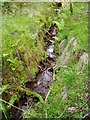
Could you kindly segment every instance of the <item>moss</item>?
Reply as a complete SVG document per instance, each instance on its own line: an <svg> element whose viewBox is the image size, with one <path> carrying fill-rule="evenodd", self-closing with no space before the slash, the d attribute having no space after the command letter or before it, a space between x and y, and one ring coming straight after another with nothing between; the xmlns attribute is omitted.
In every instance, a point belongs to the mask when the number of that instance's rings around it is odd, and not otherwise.
<svg viewBox="0 0 90 120"><path fill-rule="evenodd" d="M32 108L29 112L25 112L24 118L36 118L37 116L37 114L35 110L33 109Z"/></svg>
<svg viewBox="0 0 90 120"><path fill-rule="evenodd" d="M24 13L20 13L20 15L16 14L15 16L6 14L3 17L3 24L2 22L3 30L2 29L3 37L3 54L10 53L10 56L8 56L8 59L15 61L15 66L13 63L13 69L11 64L5 61L5 64L3 65L4 73L5 73L4 76L9 70L13 73L9 75L9 77L13 75L14 76L19 79L20 79L20 76L25 76L25 81L33 77L34 78L36 74L39 70L38 66L39 62L43 60L44 58L45 51L44 50L44 41L43 39L45 35L45 31L41 30L43 26L45 26L46 23L46 25L45 29L49 28L49 24L47 23L51 22L49 19L49 14L51 19L55 19L53 17L52 9L54 8L51 8L48 14L46 14L46 10L51 6L51 3L39 4L41 5L37 4L37 6L34 2L33 4L29 3L31 4L27 5L27 9L29 10L29 12L27 11L27 15L24 11ZM7 63L9 67L8 70L5 70L5 66L7 69ZM37 15L35 15L35 11L37 11L39 14ZM28 16L32 13L33 13L33 17ZM37 45L35 45L35 40L37 41ZM47 22L46 20L46 16L48 16ZM32 76L28 76L29 73ZM12 9L15 9L13 7L12 5ZM17 61L14 60L17 58ZM39 20L42 19L42 21ZM36 57L34 55L35 53ZM5 76L8 77L8 75ZM25 71L27 72L24 72ZM25 74L22 74L23 73Z"/></svg>
<svg viewBox="0 0 90 120"><path fill-rule="evenodd" d="M40 102L43 103L44 103L44 100L43 99L38 93L30 91L31 90L27 90L23 88L19 87L17 87L17 91L18 90L22 92L25 92L27 96L32 96L34 98L35 97L39 98Z"/></svg>

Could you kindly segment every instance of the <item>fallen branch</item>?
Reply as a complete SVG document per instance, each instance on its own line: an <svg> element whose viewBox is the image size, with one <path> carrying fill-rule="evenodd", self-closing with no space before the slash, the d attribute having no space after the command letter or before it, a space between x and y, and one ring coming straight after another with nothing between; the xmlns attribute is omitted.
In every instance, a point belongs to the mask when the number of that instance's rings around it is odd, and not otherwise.
<svg viewBox="0 0 90 120"><path fill-rule="evenodd" d="M15 106L8 102L0 98L0 102L1 101L12 106L13 107L23 112L26 112L24 110L20 108Z"/></svg>

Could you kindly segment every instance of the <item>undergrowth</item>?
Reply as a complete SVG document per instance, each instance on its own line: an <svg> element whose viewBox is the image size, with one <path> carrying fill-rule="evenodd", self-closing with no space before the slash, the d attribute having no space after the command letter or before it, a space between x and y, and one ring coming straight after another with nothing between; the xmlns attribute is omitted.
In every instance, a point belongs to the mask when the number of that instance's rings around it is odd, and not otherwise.
<svg viewBox="0 0 90 120"><path fill-rule="evenodd" d="M65 118L72 118L73 120L77 118L81 118L83 115L83 111L87 111L88 110L87 99L88 99L86 94L88 89L87 85L88 73L88 68L87 64L84 68L81 68L81 71L77 72L77 67L79 60L75 54L79 53L79 59L83 52L87 53L88 49L88 31L87 26L88 22L87 11L87 4L85 3L73 3L73 12L72 16L69 11L69 7L68 4L61 14L60 9L57 10L58 11L58 15L56 15L56 10L48 3L40 3L42 4L30 3L32 4L27 4L26 8L22 9L22 14L21 11L15 13L15 11L14 11L10 14L8 14L6 10L5 12L6 12L4 16L3 14L2 28L3 26L2 33L2 40L3 44L2 51L3 52L2 57L2 67L3 73L2 71L3 85L2 90L0 94L4 93L2 97L5 100L12 104L17 100L18 101L20 96L19 95L19 94L23 96L23 95L22 91L20 94L20 90L17 89L18 86L22 86L26 81L34 79L39 70L39 65L40 61L45 60L46 53L44 49L45 44L44 43L45 31L41 30L44 25L45 25L47 32L52 24L56 24L58 28L58 33L57 38L55 35L55 47L54 51L60 56L61 55L59 49L59 44L64 40L65 44L64 48L68 45L69 41L74 37L77 41L78 46L76 46L73 52L74 56L74 60L68 61L68 65L59 67L59 65L55 70L55 79L53 82L52 86L50 88L50 93L49 95L46 103L40 102L38 102L35 106L24 113L24 118L60 118L58 119ZM6 114L7 110L12 106L8 105L7 105L3 103L3 108ZM57 56L57 60L59 59Z"/></svg>
<svg viewBox="0 0 90 120"><path fill-rule="evenodd" d="M87 29L88 23L88 13L87 15L88 5L85 3L73 3L73 10L74 12L72 16L70 12L69 11L69 6L66 7L63 11L62 13L58 13L58 17L52 22L57 25L58 29L58 35L59 36L55 37L55 52L60 55L61 55L59 52L59 45L64 39L64 47L66 47L71 39L74 38L77 40L77 44L74 50L73 49L74 55L74 59L72 55L71 57L72 57L68 62L67 66L61 65L61 67L58 66L60 66L59 64L55 70L55 79L50 89L51 92L50 93L47 100L47 103L42 105L41 103L38 103L34 109L30 109L30 112L34 111L35 114L26 113L25 118L33 117L50 118L56 118L60 119L64 118L69 119L77 119L82 118L83 115L85 111L88 111L88 87L87 83L88 77L88 66L86 65L83 69L83 66L79 72L77 72L78 67L80 67L78 63L79 61L76 55L78 52L79 54L79 58L85 51L87 54L88 50L88 27ZM72 50L73 48L69 49ZM59 10L58 10L59 12L61 11Z"/></svg>
<svg viewBox="0 0 90 120"><path fill-rule="evenodd" d="M39 4L31 2L32 3L24 3L23 7L21 9L20 6L22 4L16 3L7 3L3 4L2 2L3 13L2 20L2 89L0 93L1 95L2 93L2 98L8 102L9 102L9 107L8 105L3 103L3 105L2 109L3 109L6 111L16 102L14 101L18 101L20 97L20 95L23 96L23 90L20 94L20 91L17 89L19 85L20 86L23 87L24 83L30 80L31 81L35 79L36 75L39 71L40 68L39 63L44 60L46 59L46 53L44 48L45 46L44 41L45 33L47 32L51 25L51 20L54 19L55 13L54 15L55 12L53 8L51 3L41 3ZM44 28L45 30L45 31L41 29ZM6 116L8 114L5 112Z"/></svg>

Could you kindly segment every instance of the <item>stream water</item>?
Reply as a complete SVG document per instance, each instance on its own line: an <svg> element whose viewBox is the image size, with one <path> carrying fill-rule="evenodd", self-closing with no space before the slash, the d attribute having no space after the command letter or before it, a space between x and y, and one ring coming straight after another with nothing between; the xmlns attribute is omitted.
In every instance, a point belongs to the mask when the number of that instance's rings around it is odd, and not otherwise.
<svg viewBox="0 0 90 120"><path fill-rule="evenodd" d="M54 39L53 37L57 35L57 28L54 24L54 26L51 26L50 31L49 29L48 33L46 33L45 41L46 45L46 48L45 48L48 55L47 59L46 61L42 61L40 64L41 67L42 65L42 72L41 69L36 77L35 81L27 81L29 82L25 83L25 87L30 89L32 91L36 92L41 95L44 100L49 90L50 85L51 86L53 79L53 72L52 63L55 62L55 58L56 58L54 51L54 43L53 43L49 40L54 40Z"/></svg>

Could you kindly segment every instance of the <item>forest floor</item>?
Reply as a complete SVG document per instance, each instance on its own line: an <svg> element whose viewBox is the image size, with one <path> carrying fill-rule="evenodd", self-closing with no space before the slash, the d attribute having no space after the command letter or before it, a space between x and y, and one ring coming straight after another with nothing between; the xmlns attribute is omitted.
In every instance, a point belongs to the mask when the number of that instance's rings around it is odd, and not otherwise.
<svg viewBox="0 0 90 120"><path fill-rule="evenodd" d="M3 16L2 25L2 58L2 89L0 93L2 96L2 106L3 116L4 117L11 120L27 118L70 118L74 119L83 117L85 111L88 111L88 101L89 97L88 90L88 3L73 3L73 14L70 13L70 7L68 3L65 8L58 8L56 4L54 7L51 3L30 3L24 5L22 9L17 9L16 5L12 4L12 11L10 15L6 12Z"/></svg>

